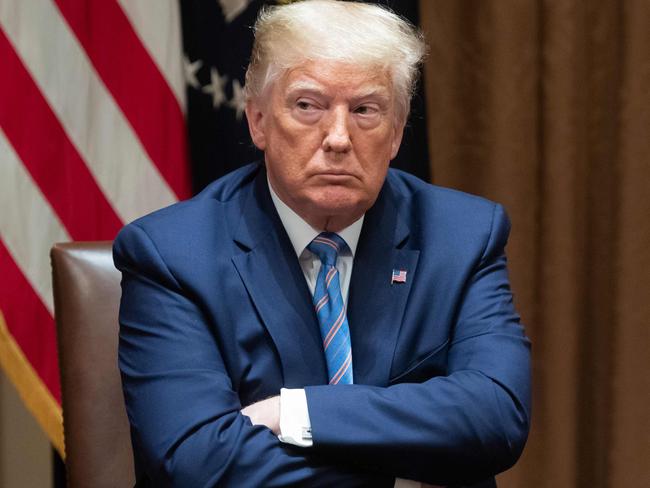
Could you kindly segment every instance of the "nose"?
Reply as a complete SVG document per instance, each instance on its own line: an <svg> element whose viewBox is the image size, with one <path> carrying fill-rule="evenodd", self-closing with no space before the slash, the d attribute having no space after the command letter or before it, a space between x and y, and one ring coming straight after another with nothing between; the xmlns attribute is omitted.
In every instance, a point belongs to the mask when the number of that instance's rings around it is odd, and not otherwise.
<svg viewBox="0 0 650 488"><path fill-rule="evenodd" d="M330 114L325 120L324 135L322 147L325 152L341 153L345 153L349 152L352 146L348 125L349 121L348 116L348 111L346 107L341 106L333 108Z"/></svg>

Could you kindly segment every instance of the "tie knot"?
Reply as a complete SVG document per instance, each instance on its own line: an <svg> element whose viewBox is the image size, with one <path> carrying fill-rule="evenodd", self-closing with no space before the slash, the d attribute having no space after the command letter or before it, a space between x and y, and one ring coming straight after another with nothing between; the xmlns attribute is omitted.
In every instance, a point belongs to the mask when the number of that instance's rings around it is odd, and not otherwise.
<svg viewBox="0 0 650 488"><path fill-rule="evenodd" d="M316 237L307 247L311 252L315 254L320 258L322 265L326 265L335 266L339 252L347 247L347 245L341 237L335 233L327 232L323 232Z"/></svg>

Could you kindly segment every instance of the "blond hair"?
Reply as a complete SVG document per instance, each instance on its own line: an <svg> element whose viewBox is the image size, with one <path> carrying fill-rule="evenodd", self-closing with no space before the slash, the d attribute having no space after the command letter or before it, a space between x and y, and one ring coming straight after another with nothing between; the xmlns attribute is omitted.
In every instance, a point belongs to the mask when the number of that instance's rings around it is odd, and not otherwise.
<svg viewBox="0 0 650 488"><path fill-rule="evenodd" d="M305 0L282 6L265 7L260 13L254 27L255 39L250 63L246 75L245 91L247 99L260 97L265 91L282 73L306 61L321 60L346 62L368 68L386 69L390 75L396 99L397 115L403 123L406 119L417 80L420 64L425 54L426 49L422 34L411 24L388 9L377 5L333 0Z"/></svg>

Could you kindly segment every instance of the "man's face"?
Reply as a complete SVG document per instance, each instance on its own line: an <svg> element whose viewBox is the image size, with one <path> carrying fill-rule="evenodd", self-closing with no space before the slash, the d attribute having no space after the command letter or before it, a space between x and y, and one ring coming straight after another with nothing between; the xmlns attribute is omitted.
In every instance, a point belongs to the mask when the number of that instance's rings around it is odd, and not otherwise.
<svg viewBox="0 0 650 488"><path fill-rule="evenodd" d="M249 102L246 112L253 141L265 154L266 167L271 185L280 198L305 220L315 228L337 231L351 224L373 205L384 181L390 160L397 154L403 131L403 122L397 120L395 102L390 76L383 70L366 70L350 64L338 62L308 62L285 73L268 91L264 99Z"/></svg>

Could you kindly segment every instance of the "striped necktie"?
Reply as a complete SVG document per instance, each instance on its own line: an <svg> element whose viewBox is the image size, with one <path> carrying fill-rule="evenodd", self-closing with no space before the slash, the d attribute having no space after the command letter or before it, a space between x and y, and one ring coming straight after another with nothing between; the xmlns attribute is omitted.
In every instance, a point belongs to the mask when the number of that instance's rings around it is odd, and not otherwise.
<svg viewBox="0 0 650 488"><path fill-rule="evenodd" d="M316 283L313 300L320 327L328 370L329 384L353 384L352 357L350 335L344 302L342 296L338 271L336 265L338 253L347 246L344 240L335 233L324 232L320 234L308 245L308 249L313 253L318 256L321 262L321 267Z"/></svg>

